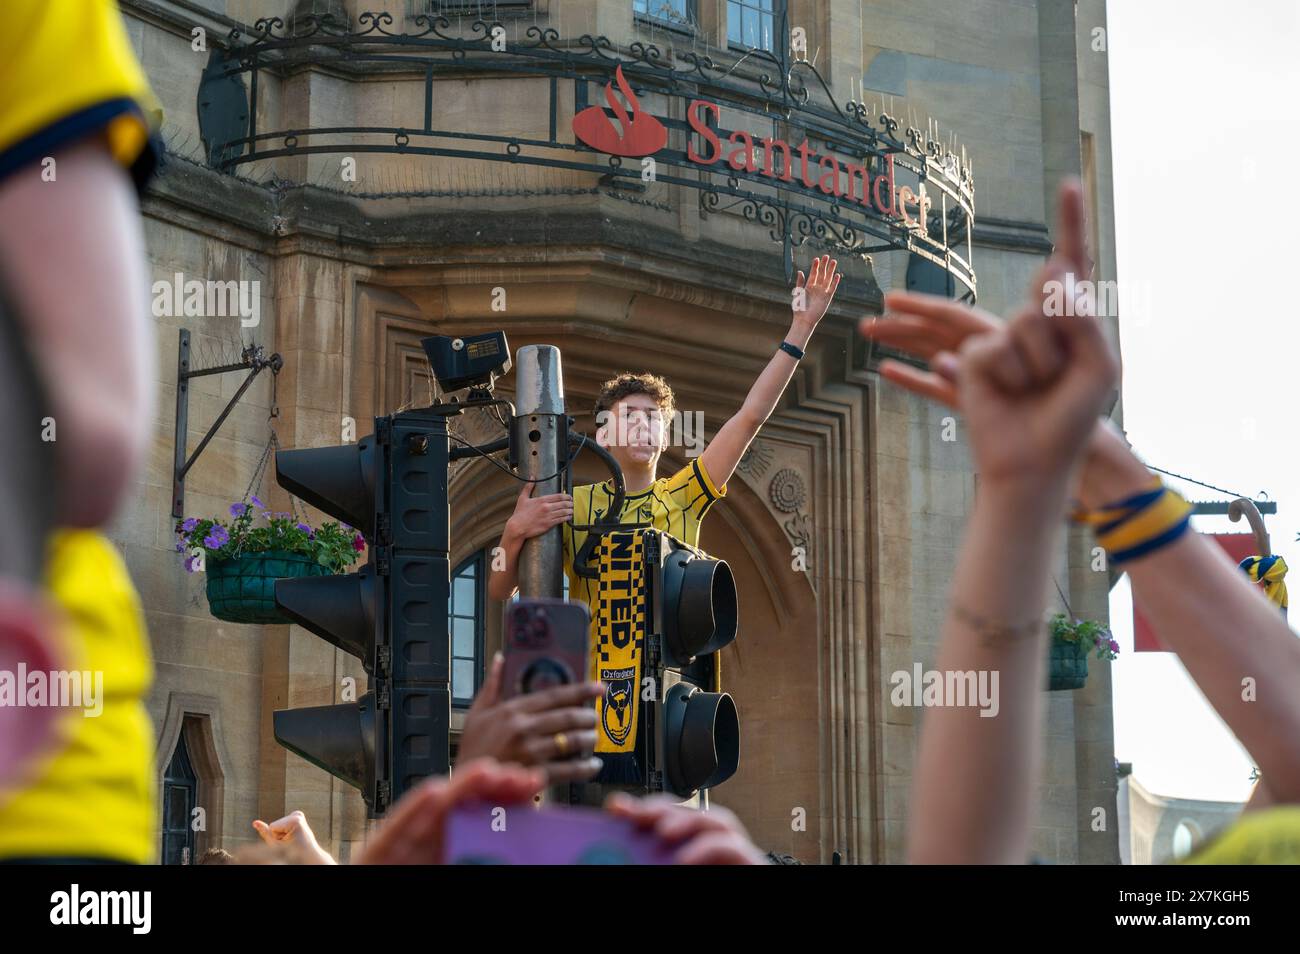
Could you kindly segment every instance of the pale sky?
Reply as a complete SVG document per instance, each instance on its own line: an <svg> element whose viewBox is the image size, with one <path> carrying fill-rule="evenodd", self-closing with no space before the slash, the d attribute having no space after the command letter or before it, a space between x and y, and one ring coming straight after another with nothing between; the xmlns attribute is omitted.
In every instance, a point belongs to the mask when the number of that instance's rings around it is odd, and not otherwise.
<svg viewBox="0 0 1300 954"><path fill-rule="evenodd" d="M1285 290L1300 271L1287 232L1300 218L1300 199L1291 175L1300 157L1300 123L1294 99L1300 84L1300 0L1107 0L1125 425L1129 438L1148 463L1247 495L1266 491L1279 513L1266 519L1274 551L1288 561L1292 627L1300 615L1300 411L1296 408L1300 375L1300 309ZM1134 764L1134 774L1146 789L1166 796L1241 801L1249 795L1251 761L1170 653L1132 653L1131 600L1126 577L1112 591L1110 615L1122 652L1114 667L1116 756ZM1225 517L1203 517L1193 525L1210 532L1249 532ZM1171 479L1170 484L1191 500L1229 499L1202 488Z"/></svg>

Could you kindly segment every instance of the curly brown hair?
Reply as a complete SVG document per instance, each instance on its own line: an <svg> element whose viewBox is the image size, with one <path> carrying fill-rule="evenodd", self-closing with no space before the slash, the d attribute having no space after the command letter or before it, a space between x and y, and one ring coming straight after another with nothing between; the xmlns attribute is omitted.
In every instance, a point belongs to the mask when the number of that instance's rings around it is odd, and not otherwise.
<svg viewBox="0 0 1300 954"><path fill-rule="evenodd" d="M646 394L656 401L665 419L670 419L675 409L675 399L673 391L664 378L649 372L636 373L624 372L608 380L603 384L595 402L594 413L598 421L602 411L610 411L619 400L632 394Z"/></svg>

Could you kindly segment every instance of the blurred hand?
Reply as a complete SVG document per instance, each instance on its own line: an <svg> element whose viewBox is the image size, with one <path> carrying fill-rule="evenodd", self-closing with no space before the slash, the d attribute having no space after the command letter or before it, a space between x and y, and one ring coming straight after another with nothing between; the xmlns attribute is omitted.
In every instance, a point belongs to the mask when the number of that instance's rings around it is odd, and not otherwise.
<svg viewBox="0 0 1300 954"><path fill-rule="evenodd" d="M336 864L335 859L319 845L302 811L296 810L288 815L268 824L261 820L256 820L251 824L265 843L273 845L292 842L301 847L321 864Z"/></svg>
<svg viewBox="0 0 1300 954"><path fill-rule="evenodd" d="M532 496L536 483L529 482L525 484L518 498L514 512L506 523L506 532L524 540L539 536L556 526L573 520L573 498L564 492L536 497Z"/></svg>
<svg viewBox="0 0 1300 954"><path fill-rule="evenodd" d="M594 777L602 764L592 756L596 740L596 714L590 703L604 694L604 685L599 682L561 686L501 701L504 658L499 652L493 659L490 671L468 712L458 757L461 761L487 757L499 762L542 767L549 783L582 782Z"/></svg>
<svg viewBox="0 0 1300 954"><path fill-rule="evenodd" d="M1047 317L1039 306L1028 306L1006 328L966 339L959 359L942 352L934 359L944 377L956 379L959 401L970 428L973 451L982 482L1036 492L1068 480L1077 462L1081 460L1105 403L1119 379L1119 364L1103 333L1099 320L1088 314ZM1067 273L1057 264L1048 264L1046 280L1067 283Z"/></svg>
<svg viewBox="0 0 1300 954"><path fill-rule="evenodd" d="M463 802L484 801L503 806L528 803L545 784L545 776L540 770L501 765L490 759L481 759L458 768L450 780L440 777L428 779L402 797L364 846L357 859L358 864L423 865L443 864L445 852L445 821L451 810Z"/></svg>
<svg viewBox="0 0 1300 954"><path fill-rule="evenodd" d="M859 331L864 337L929 362L931 370L925 371L892 359L882 359L879 370L882 377L904 388L953 408L958 409L958 395L955 382L935 368L934 359L945 352L955 354L969 337L1001 328L1005 322L989 312L942 297L917 293L892 291L885 295L886 316L865 318L859 325ZM1093 264L1086 247L1086 226L1081 185L1076 179L1062 184L1058 197L1057 225L1058 239L1051 261L1038 270L1027 291L1026 306L1040 306L1048 294L1049 269L1065 270L1079 279L1091 276Z"/></svg>
<svg viewBox="0 0 1300 954"><path fill-rule="evenodd" d="M605 807L611 814L628 819L640 830L650 830L667 845L676 848L673 863L687 865L755 865L767 863L766 856L750 840L742 824L729 810L717 805L703 812L675 804L671 796L661 795L638 798L621 793L609 796Z"/></svg>

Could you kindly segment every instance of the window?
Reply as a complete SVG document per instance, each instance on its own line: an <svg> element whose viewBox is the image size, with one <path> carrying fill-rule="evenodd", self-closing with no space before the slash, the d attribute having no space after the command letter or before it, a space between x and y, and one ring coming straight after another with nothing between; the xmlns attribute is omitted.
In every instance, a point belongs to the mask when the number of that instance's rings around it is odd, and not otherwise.
<svg viewBox="0 0 1300 954"><path fill-rule="evenodd" d="M1176 828L1172 840L1172 856L1174 860L1180 860L1188 856L1200 843L1202 839L1201 831L1197 823L1189 819L1183 819Z"/></svg>
<svg viewBox="0 0 1300 954"><path fill-rule="evenodd" d="M163 787L162 834L162 865L194 864L195 859L195 835L191 823L197 800L198 779L191 761L185 739L183 730L178 737L176 748L166 770Z"/></svg>
<svg viewBox="0 0 1300 954"><path fill-rule="evenodd" d="M727 0L727 37L730 45L776 52L775 35L775 7L778 0Z"/></svg>
<svg viewBox="0 0 1300 954"><path fill-rule="evenodd" d="M697 23L695 0L633 0L633 13L640 16L685 26Z"/></svg>
<svg viewBox="0 0 1300 954"><path fill-rule="evenodd" d="M500 14L530 11L532 7L532 0L409 0L411 14L471 16L488 20L494 19Z"/></svg>
<svg viewBox="0 0 1300 954"><path fill-rule="evenodd" d="M451 642L451 668L452 700L454 706L465 707L470 705L481 681L485 608L485 587L483 583L484 555L480 552L467 559L456 570L452 577L448 607Z"/></svg>

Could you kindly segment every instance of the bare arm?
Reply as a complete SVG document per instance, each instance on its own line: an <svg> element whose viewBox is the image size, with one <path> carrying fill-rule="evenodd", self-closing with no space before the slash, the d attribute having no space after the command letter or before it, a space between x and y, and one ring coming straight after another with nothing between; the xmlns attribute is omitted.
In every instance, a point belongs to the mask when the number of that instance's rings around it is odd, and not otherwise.
<svg viewBox="0 0 1300 954"><path fill-rule="evenodd" d="M798 363L792 355L778 350L755 382L738 412L727 421L701 454L701 461L716 486L721 487L728 481L748 447L771 414L793 375ZM784 340L804 351L818 323L829 307L842 276L836 273L836 262L827 255L814 260L807 285L802 270L797 275L794 312L790 330Z"/></svg>
<svg viewBox="0 0 1300 954"><path fill-rule="evenodd" d="M1197 533L1187 533L1176 542L1123 565L1131 580L1135 600L1164 642L1176 654L1207 699L1248 750L1267 782L1270 799L1276 803L1300 803L1300 700L1294 689L1300 682L1300 641L1277 609L1215 545ZM1081 489L1082 503L1096 509L1131 495L1150 483L1151 473L1110 428L1101 428L1094 438Z"/></svg>
<svg viewBox="0 0 1300 954"><path fill-rule="evenodd" d="M56 181L42 182L39 165L20 170L0 185L0 256L30 347L49 391L61 480L58 513L65 526L94 527L111 518L144 454L153 426L154 347L140 214L127 173L113 160L99 138L90 138L57 153Z"/></svg>
<svg viewBox="0 0 1300 954"><path fill-rule="evenodd" d="M1041 622L1056 527L1066 499L1063 491L1026 500L982 485L963 543L950 596L951 608L944 626L942 649L936 664L939 671L998 673L995 714L986 718L978 707L941 707L926 709L915 773L907 854L912 863L1022 863L1028 854L1032 789L1040 756L1041 694L1045 628ZM974 622L975 617L993 623L985 627Z"/></svg>
<svg viewBox="0 0 1300 954"><path fill-rule="evenodd" d="M1042 740L1041 693L1045 630L1043 616L1051 554L1070 487L1103 403L1119 372L1095 318L1047 318L1035 304L1005 327L966 341L955 378L982 484L960 554L938 662L940 672L985 672L997 709L947 705L926 711L918 756L908 838L910 860L925 863L1016 863L1025 861L1029 847L1031 795ZM1048 268L1049 277L1064 273L1059 261Z"/></svg>
<svg viewBox="0 0 1300 954"><path fill-rule="evenodd" d="M523 537L512 531L509 522L498 545L505 562L503 568L499 570L495 569L498 553L494 550L492 554L492 569L489 579L488 594L490 599L500 601L508 601L518 588L518 560L524 541Z"/></svg>

